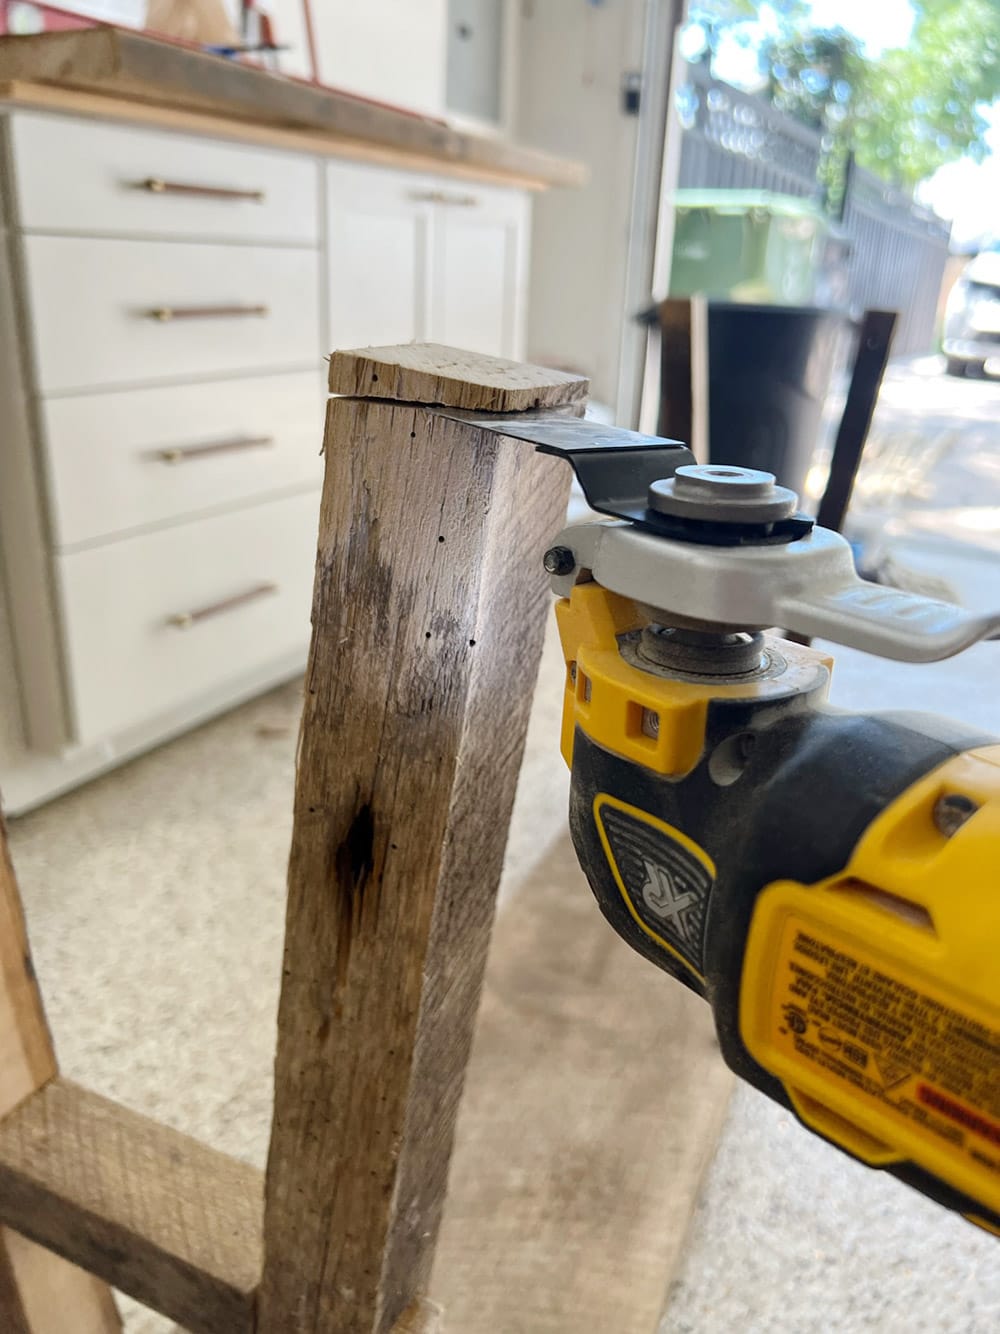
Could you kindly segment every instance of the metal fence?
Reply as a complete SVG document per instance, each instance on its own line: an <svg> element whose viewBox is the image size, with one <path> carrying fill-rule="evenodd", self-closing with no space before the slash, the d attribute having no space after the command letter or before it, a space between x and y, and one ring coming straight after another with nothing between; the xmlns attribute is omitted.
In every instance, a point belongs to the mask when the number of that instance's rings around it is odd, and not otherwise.
<svg viewBox="0 0 1000 1334"><path fill-rule="evenodd" d="M822 192L817 178L822 156L821 136L763 100L715 80L702 63L686 66L686 78L677 93L677 109L683 132L678 183L681 188L723 188L763 190L819 199ZM949 225L869 172L854 166L847 177L841 227L850 245L848 288L852 309L885 308L898 310L900 317L893 346L895 355L930 351L935 343L937 303L949 247Z"/></svg>

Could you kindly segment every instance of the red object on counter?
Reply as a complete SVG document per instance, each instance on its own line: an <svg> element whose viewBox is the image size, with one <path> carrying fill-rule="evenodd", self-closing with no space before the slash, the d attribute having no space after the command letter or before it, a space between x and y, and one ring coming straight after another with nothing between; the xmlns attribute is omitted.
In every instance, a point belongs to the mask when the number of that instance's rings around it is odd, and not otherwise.
<svg viewBox="0 0 1000 1334"><path fill-rule="evenodd" d="M100 26L99 21L54 6L29 0L0 0L0 36L13 35L9 25L9 13L20 3L21 7L37 11L42 21L42 27L37 31L53 32Z"/></svg>

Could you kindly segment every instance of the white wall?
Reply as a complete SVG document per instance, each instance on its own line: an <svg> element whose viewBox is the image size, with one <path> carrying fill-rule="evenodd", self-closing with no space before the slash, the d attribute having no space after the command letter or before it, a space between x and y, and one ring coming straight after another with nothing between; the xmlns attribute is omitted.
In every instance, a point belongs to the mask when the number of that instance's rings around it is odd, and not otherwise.
<svg viewBox="0 0 1000 1334"><path fill-rule="evenodd" d="M319 79L328 85L436 115L442 114L445 106L448 0L312 0L311 6L319 59ZM259 8L271 16L278 42L291 48L279 58L282 71L303 78L311 75L302 0L260 0ZM59 0L62 8L128 25L141 26L145 19L146 0ZM240 0L221 0L232 21L236 26Z"/></svg>
<svg viewBox="0 0 1000 1334"><path fill-rule="evenodd" d="M320 64L319 76L324 83L379 100L384 100L433 114L442 114L445 100L447 0L312 0L312 11ZM278 41L294 48L281 57L281 69L304 78L309 72L307 44L301 0L263 0L261 7L271 15ZM226 0L234 13L237 0Z"/></svg>
<svg viewBox="0 0 1000 1334"><path fill-rule="evenodd" d="M546 364L564 365L591 376L593 398L615 404L621 336L638 118L625 116L621 102L622 72L641 68L647 0L522 0L519 42L519 93L514 132L520 140L587 163L592 173L589 185L579 190L553 190L539 197L535 206L528 330L528 356Z"/></svg>

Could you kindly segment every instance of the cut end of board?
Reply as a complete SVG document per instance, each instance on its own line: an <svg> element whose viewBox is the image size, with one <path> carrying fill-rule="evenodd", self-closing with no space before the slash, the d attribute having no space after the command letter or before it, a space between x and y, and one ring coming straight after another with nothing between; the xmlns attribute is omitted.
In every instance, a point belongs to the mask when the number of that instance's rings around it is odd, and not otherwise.
<svg viewBox="0 0 1000 1334"><path fill-rule="evenodd" d="M583 407L589 391L589 381L585 376L431 343L416 343L333 352L329 362L329 390L334 394L490 412L512 412L555 407Z"/></svg>

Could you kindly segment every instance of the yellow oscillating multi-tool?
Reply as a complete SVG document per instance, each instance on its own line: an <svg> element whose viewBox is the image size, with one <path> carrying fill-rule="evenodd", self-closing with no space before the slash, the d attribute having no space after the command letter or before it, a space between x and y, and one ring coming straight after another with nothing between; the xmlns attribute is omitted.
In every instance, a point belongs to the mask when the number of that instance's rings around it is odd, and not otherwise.
<svg viewBox="0 0 1000 1334"><path fill-rule="evenodd" d="M813 636L900 661L933 662L1000 632L1000 619L860 580L847 541L797 512L797 497L764 472L697 463L683 445L579 420L521 416L482 422L569 460L591 508L608 518L569 525L546 550L566 667L561 749L571 772L570 824L576 852L605 917L634 949L709 1001L724 1058L737 1073L793 1111L804 1124L866 1164L885 1169L988 1229L1000 1228L1000 743L958 723L914 713L854 714L827 705L831 658L798 641Z"/></svg>

